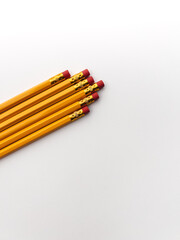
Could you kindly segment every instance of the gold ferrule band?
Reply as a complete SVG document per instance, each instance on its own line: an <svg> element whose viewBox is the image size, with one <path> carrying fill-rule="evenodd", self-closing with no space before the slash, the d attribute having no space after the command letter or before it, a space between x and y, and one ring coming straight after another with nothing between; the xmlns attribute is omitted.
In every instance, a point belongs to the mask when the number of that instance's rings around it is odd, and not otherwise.
<svg viewBox="0 0 180 240"><path fill-rule="evenodd" d="M82 72L81 72L75 75L70 78L69 77L69 81L72 83L70 84L73 84L79 81L80 80L86 79L85 78Z"/></svg>
<svg viewBox="0 0 180 240"><path fill-rule="evenodd" d="M96 83L94 84L91 86L90 86L84 90L85 94L88 95L92 93L93 92L95 92L99 90L99 88L97 84Z"/></svg>
<svg viewBox="0 0 180 240"><path fill-rule="evenodd" d="M86 114L84 114L82 109L78 110L80 111L75 111L74 113L70 115L70 120L73 121L74 121L84 116Z"/></svg>
<svg viewBox="0 0 180 240"><path fill-rule="evenodd" d="M61 73L57 75L49 79L49 80L51 84L52 85L56 84L64 80L65 78L63 74L64 73Z"/></svg>
<svg viewBox="0 0 180 240"><path fill-rule="evenodd" d="M92 95L89 96L79 101L79 103L81 106L82 107L88 105L89 105L95 101Z"/></svg>
<svg viewBox="0 0 180 240"><path fill-rule="evenodd" d="M88 80L86 79L82 81L81 81L78 83L74 85L74 87L76 91L85 87L89 84Z"/></svg>

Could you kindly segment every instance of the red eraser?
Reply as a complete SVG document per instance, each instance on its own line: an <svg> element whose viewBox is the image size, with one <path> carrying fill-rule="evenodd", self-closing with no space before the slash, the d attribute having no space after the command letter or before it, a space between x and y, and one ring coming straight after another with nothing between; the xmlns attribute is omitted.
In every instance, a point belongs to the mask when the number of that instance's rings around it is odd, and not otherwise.
<svg viewBox="0 0 180 240"><path fill-rule="evenodd" d="M88 114L90 111L88 107L86 106L83 108L82 109L84 114Z"/></svg>
<svg viewBox="0 0 180 240"><path fill-rule="evenodd" d="M93 99L96 101L98 98L99 100L99 96L97 92L96 92L92 94Z"/></svg>
<svg viewBox="0 0 180 240"><path fill-rule="evenodd" d="M92 78L91 76L87 78L87 80L91 86L92 84L93 86L94 82L93 76Z"/></svg>
<svg viewBox="0 0 180 240"><path fill-rule="evenodd" d="M100 90L101 89L104 87L104 82L101 80L97 82L97 84Z"/></svg>
<svg viewBox="0 0 180 240"><path fill-rule="evenodd" d="M67 79L71 77L71 76L68 70L67 70L62 73L65 78Z"/></svg>
<svg viewBox="0 0 180 240"><path fill-rule="evenodd" d="M89 69L86 69L82 71L83 74L86 79L90 74L91 73L87 70Z"/></svg>

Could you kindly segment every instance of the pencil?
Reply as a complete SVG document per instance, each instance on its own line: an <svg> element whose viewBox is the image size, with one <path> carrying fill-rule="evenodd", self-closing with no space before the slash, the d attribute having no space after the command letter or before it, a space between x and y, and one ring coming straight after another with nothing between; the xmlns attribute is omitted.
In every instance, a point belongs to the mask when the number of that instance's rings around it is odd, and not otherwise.
<svg viewBox="0 0 180 240"><path fill-rule="evenodd" d="M1 114L0 119L0 121L4 121L31 107L56 94L60 92L73 85L79 81L84 79L89 76L89 72L87 69L77 74L66 80L65 80L58 84L38 94L27 100L8 110Z"/></svg>
<svg viewBox="0 0 180 240"><path fill-rule="evenodd" d="M0 149L4 148L9 145L15 142L40 129L56 121L61 118L65 117L65 116L74 112L84 107L85 106L90 104L97 100L99 97L97 93L93 93L93 94L87 97L80 101L78 101L63 109L59 111L58 111L51 115L29 126L1 141L0 142Z"/></svg>
<svg viewBox="0 0 180 240"><path fill-rule="evenodd" d="M1 150L0 151L0 158L1 158L22 147L40 138L41 137L46 135L53 131L70 123L82 117L88 113L89 112L89 108L87 106L77 111L72 114L68 115L63 118L60 119L33 133L6 147Z"/></svg>
<svg viewBox="0 0 180 240"><path fill-rule="evenodd" d="M66 79L70 77L69 71L67 70L41 83L26 91L16 96L5 102L1 104L0 105L0 113L2 113L17 105L38 94L50 88Z"/></svg>
<svg viewBox="0 0 180 240"><path fill-rule="evenodd" d="M43 101L20 113L5 121L0 117L0 132L17 123L29 117L54 104L79 91L89 85L94 83L94 79L92 77L88 77L88 78L74 85L55 95Z"/></svg>
<svg viewBox="0 0 180 240"><path fill-rule="evenodd" d="M0 133L0 140L2 140L25 128L33 124L50 115L74 103L75 102L80 100L101 89L104 85L103 81L100 81L90 86L83 90L55 104L45 109L26 119L5 130Z"/></svg>

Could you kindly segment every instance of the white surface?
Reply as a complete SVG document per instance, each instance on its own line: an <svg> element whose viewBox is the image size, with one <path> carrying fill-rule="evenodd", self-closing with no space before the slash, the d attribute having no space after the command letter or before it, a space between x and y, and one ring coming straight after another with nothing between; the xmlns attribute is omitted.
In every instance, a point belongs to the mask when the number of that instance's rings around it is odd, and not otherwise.
<svg viewBox="0 0 180 240"><path fill-rule="evenodd" d="M0 161L0 240L60 240L100 240L175 240L180 239L180 147L180 29L179 1L89 1L34 1L5 1L1 3L0 14L1 29L0 34L0 72L1 78L0 101L2 102L68 68L72 75L88 67L96 81L102 78L107 86L100 93L100 100L91 106L91 114L84 118L24 148Z"/></svg>

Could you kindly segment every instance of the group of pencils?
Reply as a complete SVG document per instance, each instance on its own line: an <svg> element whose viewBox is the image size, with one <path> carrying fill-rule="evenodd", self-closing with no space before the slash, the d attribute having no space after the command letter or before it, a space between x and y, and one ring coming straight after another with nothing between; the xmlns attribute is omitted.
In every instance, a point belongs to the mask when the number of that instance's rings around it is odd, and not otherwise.
<svg viewBox="0 0 180 240"><path fill-rule="evenodd" d="M0 105L0 158L1 158L22 147L38 139L59 128L84 116L89 112L89 108L86 106L96 101L99 97L97 91L104 87L103 81L99 81L95 83L93 77L91 77L89 72L87 69L71 77L69 71L67 70L18 95L11 99L1 104Z"/></svg>

